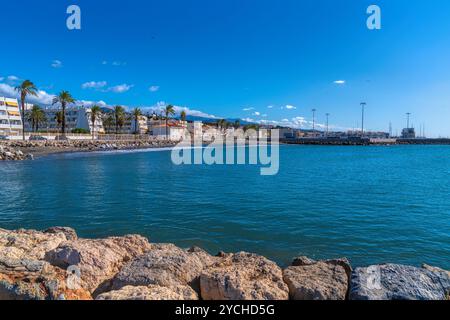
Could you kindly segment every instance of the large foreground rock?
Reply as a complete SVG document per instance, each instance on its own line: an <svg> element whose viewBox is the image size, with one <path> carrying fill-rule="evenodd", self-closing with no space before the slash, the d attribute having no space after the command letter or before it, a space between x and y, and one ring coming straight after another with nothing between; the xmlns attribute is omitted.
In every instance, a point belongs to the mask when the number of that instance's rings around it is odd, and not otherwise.
<svg viewBox="0 0 450 320"><path fill-rule="evenodd" d="M66 269L70 266L75 267L81 276L81 286L92 293L96 294L109 289L110 285L109 281L127 262L151 249L151 246L146 238L135 235L131 235L123 237L115 237L104 239L95 240L87 239L80 239L73 241L64 242L55 249L48 252L45 256L45 260L55 266Z"/></svg>
<svg viewBox="0 0 450 320"><path fill-rule="evenodd" d="M287 300L289 297L288 286L282 281L282 270L273 262L261 256L248 253L243 252L226 256L219 262L208 268L201 274L200 279L201 297L205 300Z"/></svg>
<svg viewBox="0 0 450 320"><path fill-rule="evenodd" d="M129 263L117 274L112 283L112 288L116 290L126 286L141 286L158 285L164 287L176 287L180 285L184 286L188 285L198 289L198 277L204 268L214 263L215 259L204 251L200 249L196 248L186 251L171 244L157 244L152 246L152 249L145 254L138 257Z"/></svg>
<svg viewBox="0 0 450 320"><path fill-rule="evenodd" d="M156 285L151 285L146 287L142 286L137 287L131 286L127 286L122 288L122 289L101 294L102 295L97 296L96 300L198 300L198 295L191 287L187 286L183 286L179 285L170 287L164 287Z"/></svg>
<svg viewBox="0 0 450 320"><path fill-rule="evenodd" d="M355 300L445 300L450 290L450 277L444 272L435 272L421 268L391 264L373 266L366 268L357 268L353 273L351 281L350 299Z"/></svg>
<svg viewBox="0 0 450 320"><path fill-rule="evenodd" d="M0 258L37 260L42 260L47 252L57 248L62 243L77 236L74 230L69 228L53 228L45 231L44 232L32 230L23 230L23 229L12 231L0 229Z"/></svg>
<svg viewBox="0 0 450 320"><path fill-rule="evenodd" d="M302 259L298 258L293 262L294 266L289 267L283 271L283 280L288 284L291 299L296 300L345 300L347 295L349 284L351 269L350 265L347 259L341 259L321 261L316 262L309 259Z"/></svg>
<svg viewBox="0 0 450 320"><path fill-rule="evenodd" d="M85 290L70 288L67 284L68 274L63 270L52 266L46 262L33 260L21 259L0 258L0 300L54 300L59 299L82 300L87 300L91 299L90 293Z"/></svg>

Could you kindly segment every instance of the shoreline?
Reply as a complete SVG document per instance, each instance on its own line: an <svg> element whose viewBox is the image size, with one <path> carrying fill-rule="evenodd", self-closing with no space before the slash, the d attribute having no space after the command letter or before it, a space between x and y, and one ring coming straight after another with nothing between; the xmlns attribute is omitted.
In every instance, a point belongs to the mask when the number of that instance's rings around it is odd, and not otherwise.
<svg viewBox="0 0 450 320"><path fill-rule="evenodd" d="M0 228L0 300L221 300L440 300L450 300L450 272L436 267L424 265L420 268L395 264L383 264L353 269L348 259L342 258L316 261L304 256L294 258L290 266L283 268L263 256L246 252L230 253L220 252L214 256L199 247L183 249L171 244L152 243L146 238L139 235L131 235L98 239L86 239L78 238L76 230L66 227L54 227L41 231L20 229L11 231Z"/></svg>
<svg viewBox="0 0 450 320"><path fill-rule="evenodd" d="M32 160L36 158L41 158L54 155L76 153L102 152L125 151L142 150L162 148L173 148L177 143L164 140L142 140L116 141L80 140L73 140L69 141L0 141L0 160Z"/></svg>
<svg viewBox="0 0 450 320"><path fill-rule="evenodd" d="M97 152L98 153L112 153L116 151L142 151L154 149L160 149L169 150L175 147L179 143L165 140L130 140L126 141L116 140L109 141L89 140L49 141L19 141L0 141L0 161L12 161L31 160L60 154L83 153ZM442 142L432 140L432 142L414 141L390 143L356 143L329 141L312 140L298 141L282 140L279 145L291 146L295 145L312 146L396 146L417 145L436 146L440 145L444 146L450 144L450 142Z"/></svg>

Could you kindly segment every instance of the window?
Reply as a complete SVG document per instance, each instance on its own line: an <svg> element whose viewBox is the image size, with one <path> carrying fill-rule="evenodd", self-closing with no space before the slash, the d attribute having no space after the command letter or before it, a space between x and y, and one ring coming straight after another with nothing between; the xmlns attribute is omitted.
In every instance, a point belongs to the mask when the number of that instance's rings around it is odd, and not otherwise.
<svg viewBox="0 0 450 320"><path fill-rule="evenodd" d="M4 119L0 119L0 124L4 125L7 124L8 124L8 120Z"/></svg>

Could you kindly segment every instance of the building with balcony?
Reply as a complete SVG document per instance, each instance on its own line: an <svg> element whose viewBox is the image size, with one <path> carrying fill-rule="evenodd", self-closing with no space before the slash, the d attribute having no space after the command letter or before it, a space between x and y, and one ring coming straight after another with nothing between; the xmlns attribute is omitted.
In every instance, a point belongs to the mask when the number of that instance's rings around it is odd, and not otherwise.
<svg viewBox="0 0 450 320"><path fill-rule="evenodd" d="M105 133L103 125L103 120L100 114L93 125L91 118L91 109L82 107L75 107L66 109L65 115L66 133L70 133L76 129L81 129L89 131L90 133L101 134ZM46 123L42 125L42 130L50 132L59 132L61 129L61 125L58 121L58 117L57 116L60 109L54 108L44 109L46 117Z"/></svg>
<svg viewBox="0 0 450 320"><path fill-rule="evenodd" d="M4 97L0 97L0 135L18 135L22 134L22 120L20 112L19 105L17 99L6 98Z"/></svg>

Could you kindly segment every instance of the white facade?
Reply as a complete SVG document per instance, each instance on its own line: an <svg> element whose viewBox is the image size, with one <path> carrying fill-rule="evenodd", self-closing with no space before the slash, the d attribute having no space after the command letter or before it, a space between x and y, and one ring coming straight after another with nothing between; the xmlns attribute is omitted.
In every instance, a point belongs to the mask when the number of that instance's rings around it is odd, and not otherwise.
<svg viewBox="0 0 450 320"><path fill-rule="evenodd" d="M203 126L202 122L192 122L194 123L189 123L187 124L187 128L189 132L193 137L193 139L202 139L203 135Z"/></svg>
<svg viewBox="0 0 450 320"><path fill-rule="evenodd" d="M137 129L136 126L136 121L134 117L132 116L130 119L131 122L130 127L130 133L148 134L148 118L145 116L140 116L137 122Z"/></svg>
<svg viewBox="0 0 450 320"><path fill-rule="evenodd" d="M66 127L66 132L69 133L75 129L82 129L87 130L91 133L101 134L105 133L105 132L101 115L99 115L95 122L94 126L92 125L91 116L91 109L87 108L78 107L76 108L70 108L66 109L65 117ZM52 131L57 132L61 130L61 125L57 123L57 118L56 116L60 109L50 108L52 109L43 109L46 115L47 121L45 125L43 125L43 130Z"/></svg>
<svg viewBox="0 0 450 320"><path fill-rule="evenodd" d="M153 126L151 133L154 136L160 138L167 138L172 141L178 141L183 140L186 136L186 135L190 136L188 131L185 127L170 125L167 127L164 125L159 125L157 126Z"/></svg>
<svg viewBox="0 0 450 320"><path fill-rule="evenodd" d="M0 135L18 135L22 133L22 121L19 106L17 99L12 99L8 98L0 97Z"/></svg>

